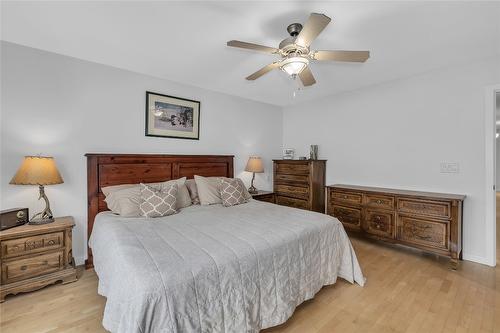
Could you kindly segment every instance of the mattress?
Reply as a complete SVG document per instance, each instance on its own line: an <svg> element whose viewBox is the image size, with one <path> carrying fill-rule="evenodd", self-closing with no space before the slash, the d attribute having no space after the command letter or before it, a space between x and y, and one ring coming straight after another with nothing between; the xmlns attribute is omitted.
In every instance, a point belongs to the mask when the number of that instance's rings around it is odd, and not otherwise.
<svg viewBox="0 0 500 333"><path fill-rule="evenodd" d="M365 281L352 246L340 222L328 215L252 200L248 203L231 207L219 205L203 206L191 206L174 215L161 218L124 218L105 211L97 215L89 244L92 249L95 270L99 278L98 292L107 298L103 319L103 327L113 332L254 332L283 323L291 316L298 305L314 296L323 286L335 283L338 277L363 286Z"/></svg>

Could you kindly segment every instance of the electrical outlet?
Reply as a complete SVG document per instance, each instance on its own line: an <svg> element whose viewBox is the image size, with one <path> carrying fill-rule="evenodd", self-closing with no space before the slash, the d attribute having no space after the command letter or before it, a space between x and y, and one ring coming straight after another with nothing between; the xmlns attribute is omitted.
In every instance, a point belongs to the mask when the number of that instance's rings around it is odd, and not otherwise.
<svg viewBox="0 0 500 333"><path fill-rule="evenodd" d="M459 173L459 163L457 162L442 162L440 165L440 172L443 173Z"/></svg>

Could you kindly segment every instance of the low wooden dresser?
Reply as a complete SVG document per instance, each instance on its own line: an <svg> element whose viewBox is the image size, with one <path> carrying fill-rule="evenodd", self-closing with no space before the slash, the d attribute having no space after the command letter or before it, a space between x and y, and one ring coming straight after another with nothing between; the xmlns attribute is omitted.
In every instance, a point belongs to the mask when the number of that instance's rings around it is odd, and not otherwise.
<svg viewBox="0 0 500 333"><path fill-rule="evenodd" d="M343 224L346 230L356 232L368 237L418 248L430 252L451 258L451 268L456 268L459 260L462 256L462 214L464 195L446 194L401 190L345 185L327 186L327 213L339 219Z"/></svg>
<svg viewBox="0 0 500 333"><path fill-rule="evenodd" d="M51 223L42 225L25 225L5 230L0 232L0 259L1 269L0 302L4 301L6 295L35 290L59 281L66 283L76 281L77 277L72 254L72 229L75 225L72 217L60 217Z"/></svg>
<svg viewBox="0 0 500 333"><path fill-rule="evenodd" d="M260 201L272 203L275 203L275 197L274 192L270 191L262 191L260 190L256 193L251 193L253 199Z"/></svg>
<svg viewBox="0 0 500 333"><path fill-rule="evenodd" d="M326 160L274 160L273 170L275 199L277 204L324 213L325 209L324 189L325 183Z"/></svg>

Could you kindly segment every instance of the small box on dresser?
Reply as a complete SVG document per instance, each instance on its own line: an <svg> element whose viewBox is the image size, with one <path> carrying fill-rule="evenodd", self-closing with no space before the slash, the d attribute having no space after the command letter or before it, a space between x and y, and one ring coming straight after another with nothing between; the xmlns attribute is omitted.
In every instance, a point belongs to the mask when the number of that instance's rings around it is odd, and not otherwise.
<svg viewBox="0 0 500 333"><path fill-rule="evenodd" d="M72 217L57 218L52 223L40 225L25 225L5 230L0 232L0 262L1 268L0 291L0 302L4 301L6 295L35 290L59 281L66 283L76 281L77 277L72 254L72 229L75 224Z"/></svg>
<svg viewBox="0 0 500 333"><path fill-rule="evenodd" d="M417 248L450 258L452 268L456 268L462 256L462 226L463 204L466 195L448 194L390 189L348 185L335 185L327 187L327 214L337 217L342 223L347 231L355 232L367 237Z"/></svg>

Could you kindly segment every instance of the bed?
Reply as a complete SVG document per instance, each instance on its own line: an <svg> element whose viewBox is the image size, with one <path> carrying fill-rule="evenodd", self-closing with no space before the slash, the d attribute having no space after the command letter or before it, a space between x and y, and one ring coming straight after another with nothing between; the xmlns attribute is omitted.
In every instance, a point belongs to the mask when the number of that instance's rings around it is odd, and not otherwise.
<svg viewBox="0 0 500 333"><path fill-rule="evenodd" d="M231 207L219 205L186 207L176 215L153 219L121 217L108 212L99 187L127 183L161 181L186 176L190 179L194 175L233 177L232 156L124 155L101 155L88 155L89 177L89 242L90 260L99 278L98 292L107 298L102 325L111 332L254 332L283 323L291 316L298 305L311 298L325 285L334 284L339 276L352 283L364 284L364 278L350 242L340 222L327 215L252 200L248 203Z"/></svg>

